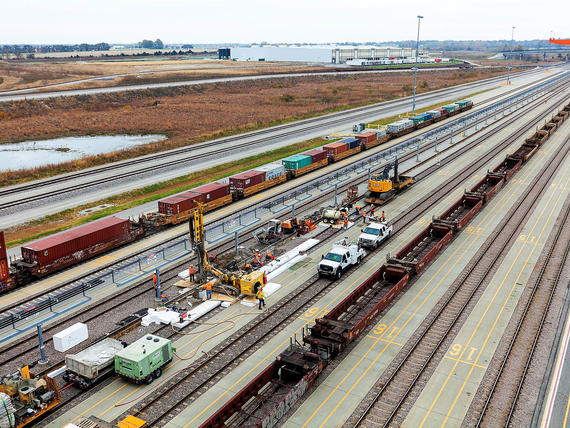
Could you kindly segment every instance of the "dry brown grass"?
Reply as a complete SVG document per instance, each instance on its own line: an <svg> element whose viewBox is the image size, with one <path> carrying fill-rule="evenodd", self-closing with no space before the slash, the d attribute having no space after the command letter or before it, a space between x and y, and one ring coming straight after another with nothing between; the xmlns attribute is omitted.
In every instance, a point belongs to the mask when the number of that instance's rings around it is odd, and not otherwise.
<svg viewBox="0 0 570 428"><path fill-rule="evenodd" d="M279 122L341 108L375 102L410 95L412 79L411 73L386 73L380 74L286 78L257 81L223 83L84 96L12 102L0 105L1 143L76 135L161 133L169 136L167 140L126 151L91 157L61 165L56 168L39 168L32 173L8 172L0 174L0 184L7 185L18 181L40 177L182 146L198 141L226 135L231 132L250 130ZM426 71L420 73L420 82L426 81L428 85L419 85L420 92L490 77L505 72L494 69L462 72L456 70Z"/></svg>

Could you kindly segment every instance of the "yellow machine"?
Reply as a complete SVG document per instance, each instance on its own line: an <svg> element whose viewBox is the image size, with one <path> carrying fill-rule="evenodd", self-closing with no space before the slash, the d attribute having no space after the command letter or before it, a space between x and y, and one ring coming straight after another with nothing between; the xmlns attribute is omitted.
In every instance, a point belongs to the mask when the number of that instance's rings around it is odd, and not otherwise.
<svg viewBox="0 0 570 428"><path fill-rule="evenodd" d="M4 411L0 420L4 419L8 426L18 428L23 427L31 423L42 415L50 411L61 403L60 395L55 380L46 376L31 378L28 365L16 372L0 378L0 405Z"/></svg>
<svg viewBox="0 0 570 428"><path fill-rule="evenodd" d="M392 199L398 192L404 189L413 183L412 177L398 176L398 163L397 159L395 161L387 165L386 166L381 174L372 175L368 184L369 195L365 200L365 202L377 205L381 205ZM393 178L390 178L389 173L391 168L394 168L394 174Z"/></svg>
<svg viewBox="0 0 570 428"><path fill-rule="evenodd" d="M217 287L219 283L227 285L226 287L220 286L221 288L234 294L250 295L254 296L267 283L265 273L261 271L254 271L250 273L240 272L225 272L211 265L208 259L205 244L203 217L203 205L199 202L189 221L190 239L198 260L198 267L196 275L198 279L205 282L207 279L207 272L212 274L217 278L217 282L213 284Z"/></svg>

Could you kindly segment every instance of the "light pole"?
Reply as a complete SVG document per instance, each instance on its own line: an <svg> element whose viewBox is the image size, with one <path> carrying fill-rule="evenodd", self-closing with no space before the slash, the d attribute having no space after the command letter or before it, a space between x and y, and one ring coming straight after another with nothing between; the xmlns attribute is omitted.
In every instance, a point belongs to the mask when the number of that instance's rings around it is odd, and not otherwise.
<svg viewBox="0 0 570 428"><path fill-rule="evenodd" d="M512 56L513 44L514 36L514 32L515 26L513 26L512 29L512 37L510 47L510 51L508 67L507 85L511 84L510 79L510 75Z"/></svg>
<svg viewBox="0 0 570 428"><path fill-rule="evenodd" d="M412 115L414 115L415 109L416 86L417 75L418 65L418 58L419 42L420 22L423 17L424 16L417 15L418 21L418 25L417 40L415 58L414 79L413 98Z"/></svg>

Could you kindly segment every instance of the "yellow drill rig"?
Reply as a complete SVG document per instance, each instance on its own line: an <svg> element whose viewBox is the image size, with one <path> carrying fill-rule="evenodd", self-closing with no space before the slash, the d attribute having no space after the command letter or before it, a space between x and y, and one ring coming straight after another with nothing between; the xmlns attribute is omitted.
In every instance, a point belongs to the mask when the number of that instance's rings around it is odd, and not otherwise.
<svg viewBox="0 0 570 428"><path fill-rule="evenodd" d="M189 220L190 241L198 259L198 263L196 276L199 281L207 282L208 273L216 277L214 286L222 289L234 295L239 295L254 296L259 290L263 288L267 280L264 272L260 271L254 271L249 273L240 271L234 272L227 272L212 266L209 262L205 246L205 242L203 218L203 204L197 202L197 206Z"/></svg>

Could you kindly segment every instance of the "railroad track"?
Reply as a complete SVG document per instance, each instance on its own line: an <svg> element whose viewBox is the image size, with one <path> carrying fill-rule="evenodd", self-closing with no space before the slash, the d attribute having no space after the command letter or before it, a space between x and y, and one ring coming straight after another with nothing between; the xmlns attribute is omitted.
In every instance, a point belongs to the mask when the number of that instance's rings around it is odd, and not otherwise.
<svg viewBox="0 0 570 428"><path fill-rule="evenodd" d="M460 172L450 179L444 186L444 192L450 191L460 184L464 177L469 175L496 155L535 124L542 120L543 115L539 114L534 118L532 122L521 127L512 134L510 139L504 141L481 157L465 171ZM133 288L121 291L116 295L117 303L111 304L107 301L101 301L87 310L96 313L104 307L109 307L98 316L101 316L119 306L121 302L129 300L131 296L141 296L149 292L144 283ZM495 131L494 130L481 135L469 144L463 147L444 159L439 165L434 165L416 176L416 181L420 181L434 173L439 168L444 166L482 142ZM0 349L0 355L7 363L27 353L35 351L36 347L34 335L30 335L27 339L23 339L18 347ZM70 319L59 321L45 331L47 344L51 339L50 334L69 324ZM409 220L403 226L396 220L394 224L395 229L394 236L401 229L417 219L419 215L417 210L412 210L408 215ZM220 251L229 251L232 246L231 242L219 245L216 249ZM309 208L318 204L326 195L320 197L306 204ZM423 198L419 203L423 206L429 199L432 203L437 200L428 196ZM517 118L512 117L500 126L504 127L509 125ZM530 104L526 107L525 112L533 109L535 104ZM174 271L181 268L177 266L168 271ZM249 236L242 244L252 240ZM91 321L96 317L88 317L86 321ZM353 183L345 183L346 188ZM408 158L414 155L409 153ZM77 315L71 318L76 319Z"/></svg>
<svg viewBox="0 0 570 428"><path fill-rule="evenodd" d="M195 161L225 153L229 150L240 151L246 148L266 143L277 137L273 136L266 137L265 134L277 131L274 129L255 131L246 135L248 137L260 137L250 142L242 143L230 148L215 149L204 154L193 154L198 150L203 149L205 145L194 145L171 151L125 161L118 164L108 165L62 176L46 179L36 183L0 190L0 197L8 195L37 189L50 185L64 183L77 178L82 178L105 172L113 171L130 166L140 165L148 163L150 159L154 162L174 156L189 155L181 159L176 159L159 164L153 164L153 171L161 169L174 167L182 163ZM363 114L379 114L403 100L391 100L380 105L359 107L346 112L333 113L325 118L319 117L305 120L303 130L296 130L280 132L279 138L287 137L306 131L323 127L336 125L339 121L356 120ZM111 177L106 177L95 179L89 182L63 187L53 191L46 191L39 195L22 198L0 204L0 210L82 189L137 175L147 169L148 165L143 168L126 172L119 172ZM490 98L485 103L504 97L512 92L517 92L527 87L541 83L551 77L545 77L535 82L523 85L504 94L498 95ZM217 144L239 141L244 138L243 134L221 139ZM280 131L299 126L298 122L282 125L277 129ZM438 93L438 97L442 95Z"/></svg>
<svg viewBox="0 0 570 428"><path fill-rule="evenodd" d="M144 417L151 425L162 426L175 417L179 409L183 409L200 394L209 388L212 382L222 377L260 347L259 337L267 338L271 337L283 328L289 320L294 319L336 283L320 279L315 276L277 303L268 314L264 314L253 320L248 325L237 332L223 343L210 351L210 355L201 358L194 362L191 368L187 368L169 378L153 391L152 397L145 398L133 408ZM394 220L394 237L424 214L431 206L487 162L499 152L518 138L526 130L527 124L515 132L512 136L441 185L434 193L425 197L409 212ZM385 246L381 246L370 254L375 254ZM542 119L543 113L534 118L538 121Z"/></svg>
<svg viewBox="0 0 570 428"><path fill-rule="evenodd" d="M528 372L555 293L561 282L561 276L570 251L570 218L570 203L566 202L566 208L550 245L544 256L541 256L542 264L518 323L497 372L494 376L489 390L483 392L477 405L482 408L478 418L472 420L473 426L510 426L524 385L527 381L526 376ZM500 397L501 403L500 408L493 404L493 397ZM510 411L505 412L505 399ZM511 358L514 354L517 358Z"/></svg>
<svg viewBox="0 0 570 428"><path fill-rule="evenodd" d="M93 273L88 273L82 276L74 278L60 284L58 288L54 290L49 290L52 294L58 290L80 281L88 282ZM115 268L121 263L132 257L136 257L150 249L146 248L138 253L129 255L122 258L115 264L108 266L107 269L111 269ZM441 142L444 138L439 138L434 142L422 146L421 152L429 150L435 145ZM163 245L169 242L184 236L185 233L177 235L157 244L157 246ZM470 143L467 148L463 148L457 153L452 155L453 159L462 153L476 145L476 143ZM21 302L17 302L4 308L4 312L13 311L17 306L21 305ZM27 296L26 298L29 302L36 298L45 295L42 291L33 296ZM414 153L409 153L400 157L400 161L404 161L414 157ZM366 180L363 179L352 181L348 184L359 184ZM524 114L530 110L528 105L520 112L520 114ZM492 130L484 134L484 136L491 136L496 131ZM470 126L476 126L484 120L482 118ZM453 136L458 135L462 130L457 130L452 133ZM497 112L503 114L507 109L506 105L503 109ZM340 191L346 189L349 185L341 185ZM328 174L324 174L314 179L317 181ZM513 122L516 118L510 118L507 123L508 124ZM261 203L270 201L275 198L270 197ZM416 179L416 181L426 176L421 174ZM438 167L432 167L429 171L434 172ZM528 104L531 105L539 105L538 101ZM479 137L477 144L482 141ZM564 86L564 83L557 86L560 87ZM482 128L481 130L476 132L482 132Z"/></svg>
<svg viewBox="0 0 570 428"><path fill-rule="evenodd" d="M531 189L514 205L453 284L449 291L416 332L418 338L408 343L380 379L368 404L364 411L356 421L350 421L351 426L381 426L400 425L403 421L405 414L421 391L420 379L425 380L428 368L433 370L446 351L445 342L452 337L460 319L466 318L478 300L498 263L505 255L528 218L527 214L537 202L553 176L561 167L568 153L570 139L566 138L562 149L556 152L546 163L537 176L527 188Z"/></svg>

